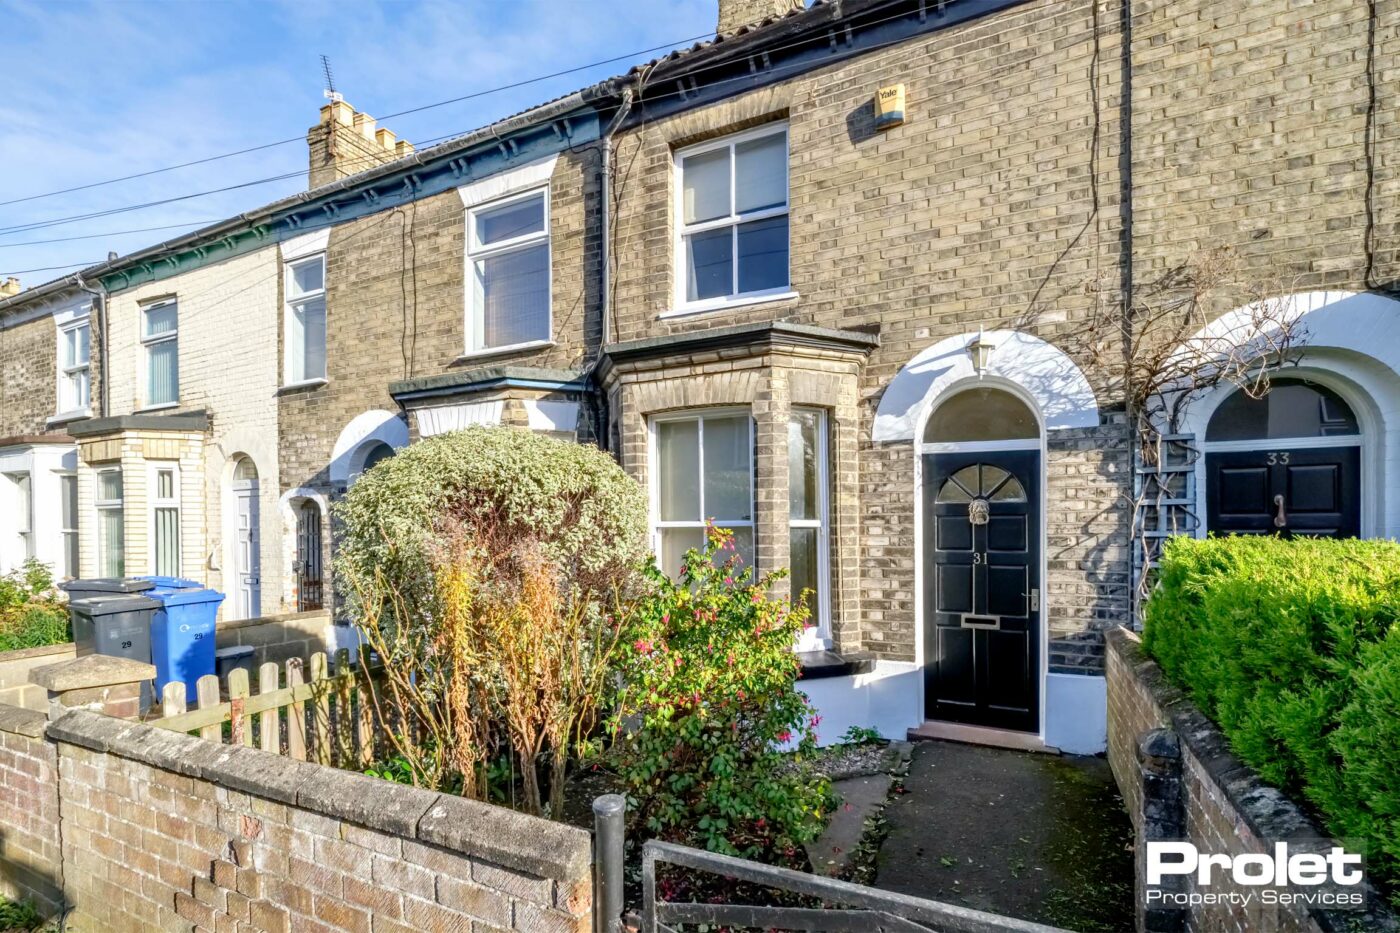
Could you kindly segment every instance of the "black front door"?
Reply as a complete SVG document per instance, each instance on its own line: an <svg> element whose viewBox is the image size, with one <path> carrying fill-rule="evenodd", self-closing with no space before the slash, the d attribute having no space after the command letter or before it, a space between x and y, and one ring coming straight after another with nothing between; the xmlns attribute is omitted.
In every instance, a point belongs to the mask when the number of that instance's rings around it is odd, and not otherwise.
<svg viewBox="0 0 1400 933"><path fill-rule="evenodd" d="M1360 447L1288 449L1284 447L1265 450L1207 453L1207 529L1218 534L1278 534L1282 536L1355 537L1360 534Z"/></svg>
<svg viewBox="0 0 1400 933"><path fill-rule="evenodd" d="M1040 510L1037 451L924 455L923 531L926 568L923 587L925 630L925 715L930 719L1033 732L1038 731Z"/></svg>

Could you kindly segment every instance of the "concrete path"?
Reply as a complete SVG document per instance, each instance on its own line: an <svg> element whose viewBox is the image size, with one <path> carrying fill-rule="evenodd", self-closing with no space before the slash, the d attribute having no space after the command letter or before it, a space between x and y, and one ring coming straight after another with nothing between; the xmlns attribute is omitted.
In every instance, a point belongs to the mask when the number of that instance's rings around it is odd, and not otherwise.
<svg viewBox="0 0 1400 933"><path fill-rule="evenodd" d="M890 832L879 852L875 886L1075 930L1121 932L1133 929L1131 826L1105 759L1012 751L929 740L916 744L904 794L897 795L885 812Z"/></svg>
<svg viewBox="0 0 1400 933"><path fill-rule="evenodd" d="M876 774L833 781L832 790L841 800L821 837L806 847L813 873L834 877L842 873L859 845L864 832L866 819L883 806L887 799L892 779L889 774Z"/></svg>

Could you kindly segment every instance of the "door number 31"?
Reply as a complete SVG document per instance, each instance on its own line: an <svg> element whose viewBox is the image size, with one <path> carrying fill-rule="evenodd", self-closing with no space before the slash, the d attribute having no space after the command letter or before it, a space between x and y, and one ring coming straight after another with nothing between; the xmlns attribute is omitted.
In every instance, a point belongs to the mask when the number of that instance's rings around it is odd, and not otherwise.
<svg viewBox="0 0 1400 933"><path fill-rule="evenodd" d="M1283 451L1281 452L1268 452L1266 461L1268 465L1287 465L1290 461L1290 451Z"/></svg>

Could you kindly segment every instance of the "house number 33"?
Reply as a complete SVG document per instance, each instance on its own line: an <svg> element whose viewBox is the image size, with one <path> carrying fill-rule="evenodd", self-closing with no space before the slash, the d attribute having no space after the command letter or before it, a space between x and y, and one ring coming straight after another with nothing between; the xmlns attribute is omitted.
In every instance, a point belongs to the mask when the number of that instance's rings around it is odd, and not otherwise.
<svg viewBox="0 0 1400 933"><path fill-rule="evenodd" d="M1267 465L1275 465L1279 464L1286 465L1290 462L1290 452L1286 451L1280 452L1269 452L1267 455Z"/></svg>

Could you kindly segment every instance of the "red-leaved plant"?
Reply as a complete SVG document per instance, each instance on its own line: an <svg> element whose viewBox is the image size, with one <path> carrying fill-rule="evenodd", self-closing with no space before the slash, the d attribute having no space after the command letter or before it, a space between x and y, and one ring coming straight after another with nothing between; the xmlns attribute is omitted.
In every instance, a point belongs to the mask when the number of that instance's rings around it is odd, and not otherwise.
<svg viewBox="0 0 1400 933"><path fill-rule="evenodd" d="M828 782L802 765L814 753L817 717L797 685L801 670L792 648L808 617L807 607L768 595L775 573L757 579L740 563L730 532L711 528L703 551L688 551L680 577L674 581L651 564L647 594L629 612L619 662L622 684L612 728L611 759L626 785L634 829L642 835L781 864L801 864L803 845L821 833L829 794Z"/></svg>

